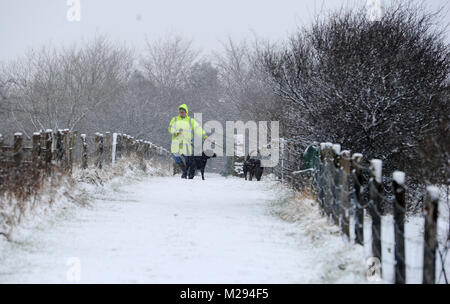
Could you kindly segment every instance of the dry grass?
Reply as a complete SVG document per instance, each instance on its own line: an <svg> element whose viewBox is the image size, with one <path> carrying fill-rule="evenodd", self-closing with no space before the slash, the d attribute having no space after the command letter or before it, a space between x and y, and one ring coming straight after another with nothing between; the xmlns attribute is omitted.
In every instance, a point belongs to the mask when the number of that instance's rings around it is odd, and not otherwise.
<svg viewBox="0 0 450 304"><path fill-rule="evenodd" d="M15 228L22 224L24 220L31 219L36 212L44 212L55 207L59 202L67 202L83 206L87 205L90 199L88 194L78 187L77 182L71 177L67 175L54 173L51 177L42 177L39 181L39 185L32 194L27 193L26 195L20 194L20 186L12 191L2 193L0 197L0 234L10 241Z"/></svg>
<svg viewBox="0 0 450 304"><path fill-rule="evenodd" d="M122 159L113 165L105 165L102 170L92 166L86 170L75 168L72 176L63 173L59 171L54 170L50 176L45 175L43 171L35 168L26 167L15 170L10 170L10 175L2 175L2 187L0 193L0 235L11 241L14 229L22 223L24 219L32 217L36 210L41 209L56 208L62 202L71 203L82 206L88 205L91 199L90 195L80 187L80 183L87 183L98 187L102 186L113 178L119 177L129 174L155 175L161 176L170 174L171 164L163 159L155 158L151 160L143 160L135 156L132 156Z"/></svg>
<svg viewBox="0 0 450 304"><path fill-rule="evenodd" d="M286 201L280 212L280 217L284 220L290 222L295 222L302 218L307 213L311 212L311 208L317 205L317 201L315 196L312 191L304 191L302 192L294 192L293 196Z"/></svg>

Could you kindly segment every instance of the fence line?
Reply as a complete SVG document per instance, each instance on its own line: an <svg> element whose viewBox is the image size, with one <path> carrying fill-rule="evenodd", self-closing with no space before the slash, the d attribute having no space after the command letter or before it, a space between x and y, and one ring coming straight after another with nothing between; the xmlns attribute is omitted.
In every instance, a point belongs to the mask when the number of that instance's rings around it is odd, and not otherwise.
<svg viewBox="0 0 450 304"><path fill-rule="evenodd" d="M365 209L371 218L372 250L372 257L380 261L379 273L383 277L382 243L386 241L381 238L381 219L384 214L383 206L393 206L394 244L394 281L398 284L406 283L405 234L405 216L406 210L405 193L406 193L404 172L398 171L394 172L392 179L393 198L387 198L383 193L382 160L372 159L368 168L361 165L362 154L355 154L350 158L350 152L346 151L340 152L335 145L325 143L320 146L320 153L328 156L320 159L322 165L317 172L322 177L317 179L316 187L329 194L320 198L327 214L333 218L345 234L349 237L348 223L351 215L355 223L355 235L358 235L357 243L364 244L364 235L362 231L364 223L363 215ZM424 208L425 224L424 228L423 277L423 283L431 284L436 282L436 253L438 249L437 234L437 206L439 199L439 189L428 186ZM365 173L369 175L367 183L360 175ZM345 185L357 185L353 188L345 188ZM362 194L368 190L368 196ZM356 169L350 171L351 166ZM323 170L324 166L329 170Z"/></svg>
<svg viewBox="0 0 450 304"><path fill-rule="evenodd" d="M438 275L443 277L448 284L444 258L447 254L449 239L443 246L444 254L439 251L438 234L438 204L440 197L439 188L432 186L426 189L423 212L424 221L423 232L423 240L408 238L405 233L407 203L405 199L407 189L405 185L405 173L400 171L393 172L391 187L393 191L393 197L387 197L383 192L382 161L376 159L370 160L369 165L363 165L364 156L359 153L352 154L348 151L341 151L340 145L329 143L323 143L315 147L316 151L317 164L312 168L303 168L299 171L294 171L302 161L304 155L294 146L290 146L288 141L286 156L283 155L284 163L283 173L279 173L279 179L283 174L285 182L298 189L304 188L309 183L317 195L318 203L323 215L339 226L343 234L349 241L352 234L357 245L368 245L371 249L372 264L370 270L378 273L382 279L384 272L383 265L394 266L394 282L398 284L406 284L406 271L418 268L407 263L405 252L405 241L418 245L423 243L423 256L422 279L424 284L433 284L439 280ZM394 232L392 241L382 239L382 217L386 206L392 207ZM364 221L365 213L371 218L370 228L372 237L370 243L364 240ZM393 246L394 255L394 261L387 260L383 261L382 246ZM442 269L436 269L438 253L442 261Z"/></svg>
<svg viewBox="0 0 450 304"><path fill-rule="evenodd" d="M0 133L0 194L7 192L14 192L20 198L26 197L36 192L42 178L58 174L72 175L74 164L79 164L81 169L88 169L90 161L96 169L101 169L124 157L134 156L141 161L153 159L157 159L171 163L171 156L169 151L148 141L140 140L126 134L106 132L105 135L95 132L94 139L94 146L89 147L87 134L82 134L78 137L78 133L67 130L60 130L54 131L49 129L44 131L34 133L31 140L31 146L26 146L22 133L15 133L12 145L6 145L4 138ZM80 140L79 158L75 157L78 138ZM89 154L90 149L93 153Z"/></svg>

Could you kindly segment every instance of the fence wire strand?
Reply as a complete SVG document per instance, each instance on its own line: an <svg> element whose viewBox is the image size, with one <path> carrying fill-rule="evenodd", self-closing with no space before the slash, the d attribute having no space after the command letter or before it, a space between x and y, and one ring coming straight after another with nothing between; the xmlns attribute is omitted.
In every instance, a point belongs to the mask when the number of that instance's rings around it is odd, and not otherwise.
<svg viewBox="0 0 450 304"><path fill-rule="evenodd" d="M380 184L376 182L370 166L361 163L355 164L353 158L340 156L345 154L333 153L329 145L328 154L322 155L317 155L317 164L315 168L298 168L302 161L303 155L290 146L281 155L284 164L283 173L285 181L297 190L301 191L309 187L314 190L323 215L330 219L340 226L344 235L348 233L347 239L351 236L347 230L351 217L353 220L350 229L354 230L353 236L356 242L366 247L372 247L374 239L381 244L379 258L384 257L382 261L384 264L395 268L396 278L399 282L406 282L406 276L399 272L396 267L399 263L404 265L406 271L424 271L424 267L417 266L407 259L406 247L422 248L424 256L435 256L435 267L440 267L434 282L444 282L448 283L446 265L450 242L448 234L446 240L440 240L436 232L436 246L430 247L424 239L424 233L421 228L418 235L407 235L405 231L407 222L410 218L407 214L408 202L403 206L398 203L393 189L385 183L392 182L390 178ZM369 240L364 239L365 230L365 221L371 220L371 236ZM388 227L393 236L392 240L386 238L382 230ZM341 165L346 162L352 164L348 176ZM400 243L406 255L396 253L396 248ZM394 213L403 214L403 222L397 222ZM382 254L387 247L390 252L390 257ZM380 223L378 228L373 227L374 220ZM424 278L430 279L428 274L424 272ZM422 203L425 196L423 193L421 197ZM439 228L436 221L436 230ZM355 175L358 170L359 177ZM317 146L317 151L322 152Z"/></svg>

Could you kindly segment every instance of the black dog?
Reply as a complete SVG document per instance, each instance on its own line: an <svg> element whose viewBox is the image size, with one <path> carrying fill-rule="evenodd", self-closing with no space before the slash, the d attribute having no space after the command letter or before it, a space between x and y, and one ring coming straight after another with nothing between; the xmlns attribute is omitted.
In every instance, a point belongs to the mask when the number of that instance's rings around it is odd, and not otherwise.
<svg viewBox="0 0 450 304"><path fill-rule="evenodd" d="M195 174L197 169L201 171L202 180L205 180L204 174L206 165L208 159L217 157L216 154L215 154L211 156L207 156L203 151L202 156L192 156L188 157L187 165L187 169L186 169L189 179L194 179Z"/></svg>
<svg viewBox="0 0 450 304"><path fill-rule="evenodd" d="M250 174L249 180L252 181L254 176L256 177L257 181L260 181L263 173L263 167L261 167L261 161L257 159L251 159L249 154L244 162L243 169L245 180L247 180L247 173L251 173Z"/></svg>

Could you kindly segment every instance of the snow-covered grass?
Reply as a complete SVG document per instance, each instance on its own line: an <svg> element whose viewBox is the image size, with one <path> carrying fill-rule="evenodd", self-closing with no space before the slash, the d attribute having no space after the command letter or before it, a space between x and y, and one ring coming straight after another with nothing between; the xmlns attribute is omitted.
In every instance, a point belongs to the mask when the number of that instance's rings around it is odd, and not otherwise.
<svg viewBox="0 0 450 304"><path fill-rule="evenodd" d="M39 221L73 206L83 206L88 204L89 198L86 192L79 186L75 180L67 176L56 174L48 178L43 178L40 188L36 194L24 199L19 199L12 193L5 193L0 199L0 242L7 240L14 241L22 228L26 230L27 228L32 227Z"/></svg>
<svg viewBox="0 0 450 304"><path fill-rule="evenodd" d="M315 272L317 276L308 281L308 283L366 283L364 253L363 248L348 241L342 234L339 228L324 217L321 213L317 201L312 193L308 192L300 193L287 189L283 186L278 184L274 186L277 193L278 199L273 202L273 210L276 215L284 221L292 223L296 229L295 236L296 242L302 246L305 258L309 259L309 263L314 267L313 273Z"/></svg>
<svg viewBox="0 0 450 304"><path fill-rule="evenodd" d="M365 246L355 245L341 234L338 227L321 215L319 207L313 195L307 192L297 193L268 176L261 182L247 182L239 178L207 174L205 179L183 180L178 176L167 176L168 168L151 165L145 173L136 162L124 162L103 171L91 170L73 173L77 186L89 196L90 204L83 208L71 202L60 202L60 207L51 216L47 215L25 227L21 227L12 242L0 241L0 282L29 283L206 283L367 283L366 262L370 255L370 229L368 217L365 222ZM418 241L423 235L421 218L409 218L406 229L407 281L420 283L423 249ZM393 276L393 238L392 219L384 217L382 223L384 283L390 283ZM74 260L79 262L80 280L71 280L70 271ZM445 218L440 218L440 234L446 229Z"/></svg>
<svg viewBox="0 0 450 304"><path fill-rule="evenodd" d="M112 182L114 185L114 180L119 179L124 181L136 179L150 175L163 176L169 173L170 166L154 160L142 162L133 157L129 157L120 161L113 165L106 166L101 170L91 167L86 170L75 168L72 177L55 172L51 177L46 177L42 179L42 184L36 194L24 200L19 200L12 194L6 193L0 197L0 242L7 240L14 241L27 231L31 229L42 221L50 220L68 209L89 205L95 197L95 193L102 190L105 183Z"/></svg>
<svg viewBox="0 0 450 304"><path fill-rule="evenodd" d="M263 182L245 182L243 179L207 174L207 180L183 180L178 177L155 177L139 175L112 178L101 186L94 187L88 184L88 192L95 197L95 202L86 208L73 208L35 227L18 241L4 244L0 254L0 282L40 283L51 282L67 282L70 261L73 257L80 262L80 283L323 283L365 283L363 254L360 248L344 241L335 227L327 222L319 213L317 206L310 197L298 195L274 181L267 179Z"/></svg>
<svg viewBox="0 0 450 304"><path fill-rule="evenodd" d="M311 254L320 256L322 252L330 253L330 259L329 263L335 270L336 261L341 261L340 256L347 260L342 265L350 265L359 277L366 275L360 273L367 268L366 262L372 257L371 246L371 220L367 213L364 219L364 246L353 245L354 236L354 220L350 220L350 243L342 235L339 228L333 223L320 214L320 210L313 194L307 192L299 193L288 191L282 186L278 193L279 200L274 204L277 215L286 221L296 223L303 235L309 235L314 244L311 248ZM412 284L422 284L424 245L424 218L420 215L406 217L405 230L406 282ZM384 215L382 219L381 233L382 241L382 258L383 280L378 283L395 283L395 254L394 223L392 215ZM448 202L444 186L439 189L434 189L435 196L440 196L439 204L438 233L439 251L444 252L449 245L449 226L450 222ZM444 254L443 261L438 252L436 263L436 273L437 283L446 283L442 270L446 269L447 277L450 273L450 258ZM352 282L345 275L337 282ZM402 175L398 173L397 180L398 184L402 184ZM335 252L337 250L349 251L344 253ZM310 221L304 221L305 217ZM360 263L364 264L362 269Z"/></svg>

